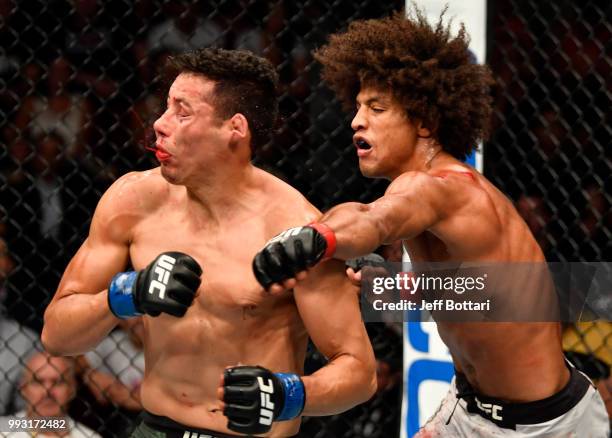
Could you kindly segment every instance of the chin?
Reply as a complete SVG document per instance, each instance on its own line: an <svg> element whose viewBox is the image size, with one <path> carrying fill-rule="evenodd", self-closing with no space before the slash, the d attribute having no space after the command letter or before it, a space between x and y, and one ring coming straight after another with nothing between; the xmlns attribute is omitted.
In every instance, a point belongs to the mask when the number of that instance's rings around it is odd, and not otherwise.
<svg viewBox="0 0 612 438"><path fill-rule="evenodd" d="M175 172L169 170L164 166L162 164L161 169L161 174L168 183L176 185L180 184L180 180Z"/></svg>
<svg viewBox="0 0 612 438"><path fill-rule="evenodd" d="M372 174L372 169L368 166L364 165L361 161L359 164L359 168L362 175L369 178L373 177Z"/></svg>
<svg viewBox="0 0 612 438"><path fill-rule="evenodd" d="M386 178L386 176L382 174L379 170L374 167L365 166L361 164L360 165L360 171L363 176L367 178Z"/></svg>

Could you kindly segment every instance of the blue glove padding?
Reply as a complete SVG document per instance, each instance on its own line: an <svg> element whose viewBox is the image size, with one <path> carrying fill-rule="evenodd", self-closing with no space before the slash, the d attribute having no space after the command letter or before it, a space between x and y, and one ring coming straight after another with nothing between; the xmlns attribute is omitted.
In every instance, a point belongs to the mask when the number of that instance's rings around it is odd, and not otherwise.
<svg viewBox="0 0 612 438"><path fill-rule="evenodd" d="M177 317L182 317L192 304L201 282L202 270L196 260L186 254L178 252L164 252L157 257L145 268L138 272L125 272L117 274L111 281L108 290L108 302L111 312L116 316L123 319L146 314L157 317L161 312Z"/></svg>
<svg viewBox="0 0 612 438"><path fill-rule="evenodd" d="M225 369L223 388L224 392L223 400L225 403L224 414L228 419L228 428L237 432L250 435L263 434L269 432L274 421L290 420L299 416L305 406L305 392L304 385L300 377L294 374L280 373L274 373L264 368L256 366L240 366Z"/></svg>
<svg viewBox="0 0 612 438"><path fill-rule="evenodd" d="M108 291L108 298L109 306L113 314L119 318L124 319L135 316L141 316L143 313L138 312L135 305L133 292L137 278L138 273L134 271L129 271L116 274L111 281Z"/></svg>

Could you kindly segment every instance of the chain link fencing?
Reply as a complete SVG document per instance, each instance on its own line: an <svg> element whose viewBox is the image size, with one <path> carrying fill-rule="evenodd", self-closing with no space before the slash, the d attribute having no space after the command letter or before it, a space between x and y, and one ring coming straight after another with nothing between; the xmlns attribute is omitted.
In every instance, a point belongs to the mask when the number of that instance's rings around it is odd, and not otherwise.
<svg viewBox="0 0 612 438"><path fill-rule="evenodd" d="M0 342L0 414L14 413L25 405L19 394L20 371L36 343L45 307L54 293L65 266L85 238L96 203L107 187L119 176L131 170L143 170L157 165L145 148L151 141L151 128L164 100L157 71L167 55L204 46L247 49L266 57L278 68L282 87L280 102L281 122L276 136L255 158L255 163L288 181L322 211L347 200L370 201L381 195L387 184L360 176L351 140L350 119L319 79L320 69L310 53L354 19L380 17L403 8L404 1L377 2L368 0L257 1L219 0L213 2L154 0L125 1L63 0L21 2L2 0L0 4L0 121L2 147L0 151L0 291L4 309ZM549 2L503 0L488 3L488 59L497 81L494 136L484 145L484 174L512 198L550 260L610 261L610 145L611 9L607 1ZM142 355L137 342L124 331L116 331L95 351L77 360L78 396L69 404L72 417L104 436L124 436L137 416L139 402L132 392L142 371ZM401 411L402 327L367 324L377 357L380 390L372 400L339 416L304 419L301 435L311 437L396 437ZM566 328L565 346L595 377L606 378L612 361L612 330L608 322ZM311 373L326 362L316 350L310 349L305 367Z"/></svg>
<svg viewBox="0 0 612 438"><path fill-rule="evenodd" d="M484 171L486 176L512 199L544 251L548 261L612 261L612 217L610 213L612 180L612 160L610 153L611 134L612 8L610 2L591 0L581 2L564 0L552 2L507 0L488 3L488 61L498 82L495 92L494 132L484 149ZM598 386L610 413L612 413L612 385L609 376L612 363L612 324L607 321L564 326L563 345L569 359L592 378L600 382Z"/></svg>

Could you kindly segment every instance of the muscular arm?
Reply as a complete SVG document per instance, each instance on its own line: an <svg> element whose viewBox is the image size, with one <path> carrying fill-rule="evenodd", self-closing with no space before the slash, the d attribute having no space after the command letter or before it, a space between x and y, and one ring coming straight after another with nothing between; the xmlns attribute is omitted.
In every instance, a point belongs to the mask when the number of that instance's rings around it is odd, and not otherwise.
<svg viewBox="0 0 612 438"><path fill-rule="evenodd" d="M307 416L330 415L337 414L369 399L376 390L375 360L370 342L360 315L357 289L346 278L343 264L335 259L321 264L312 270L309 276L295 288L294 294L298 309L311 338L321 353L329 359L329 363L312 375L303 377L306 396L306 403L303 414Z"/></svg>
<svg viewBox="0 0 612 438"><path fill-rule="evenodd" d="M71 261L64 273L55 295L45 312L42 341L47 351L57 355L72 355L82 353L89 350L100 342L119 321L110 311L107 302L107 287L113 275L124 270L128 263L128 244L133 218L126 218L126 195L121 188L125 183L125 177L115 183L102 198L95 212L88 237Z"/></svg>
<svg viewBox="0 0 612 438"><path fill-rule="evenodd" d="M345 203L332 208L318 220L330 227L335 233L337 244L334 257L345 260L372 252L380 245L402 239L409 239L434 226L459 207L463 201L452 190L452 182L419 172L410 172L399 177L389 186L384 196L369 204L353 203Z"/></svg>

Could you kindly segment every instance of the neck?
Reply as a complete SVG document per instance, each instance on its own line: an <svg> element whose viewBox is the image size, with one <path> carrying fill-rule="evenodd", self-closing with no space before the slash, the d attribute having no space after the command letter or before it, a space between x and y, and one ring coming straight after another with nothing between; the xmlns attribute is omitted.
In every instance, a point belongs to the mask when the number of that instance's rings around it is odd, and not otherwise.
<svg viewBox="0 0 612 438"><path fill-rule="evenodd" d="M427 172L432 168L434 162L442 153L442 146L432 138L419 138L415 146L414 152L411 157L403 168L402 173L410 171Z"/></svg>
<svg viewBox="0 0 612 438"><path fill-rule="evenodd" d="M247 199L255 183L256 168L249 162L239 165L225 166L221 169L217 168L213 173L208 172L195 183L186 185L187 201L192 204L191 208L197 209L203 213L207 219L215 223L222 222L226 217L235 213L242 207L248 207Z"/></svg>

